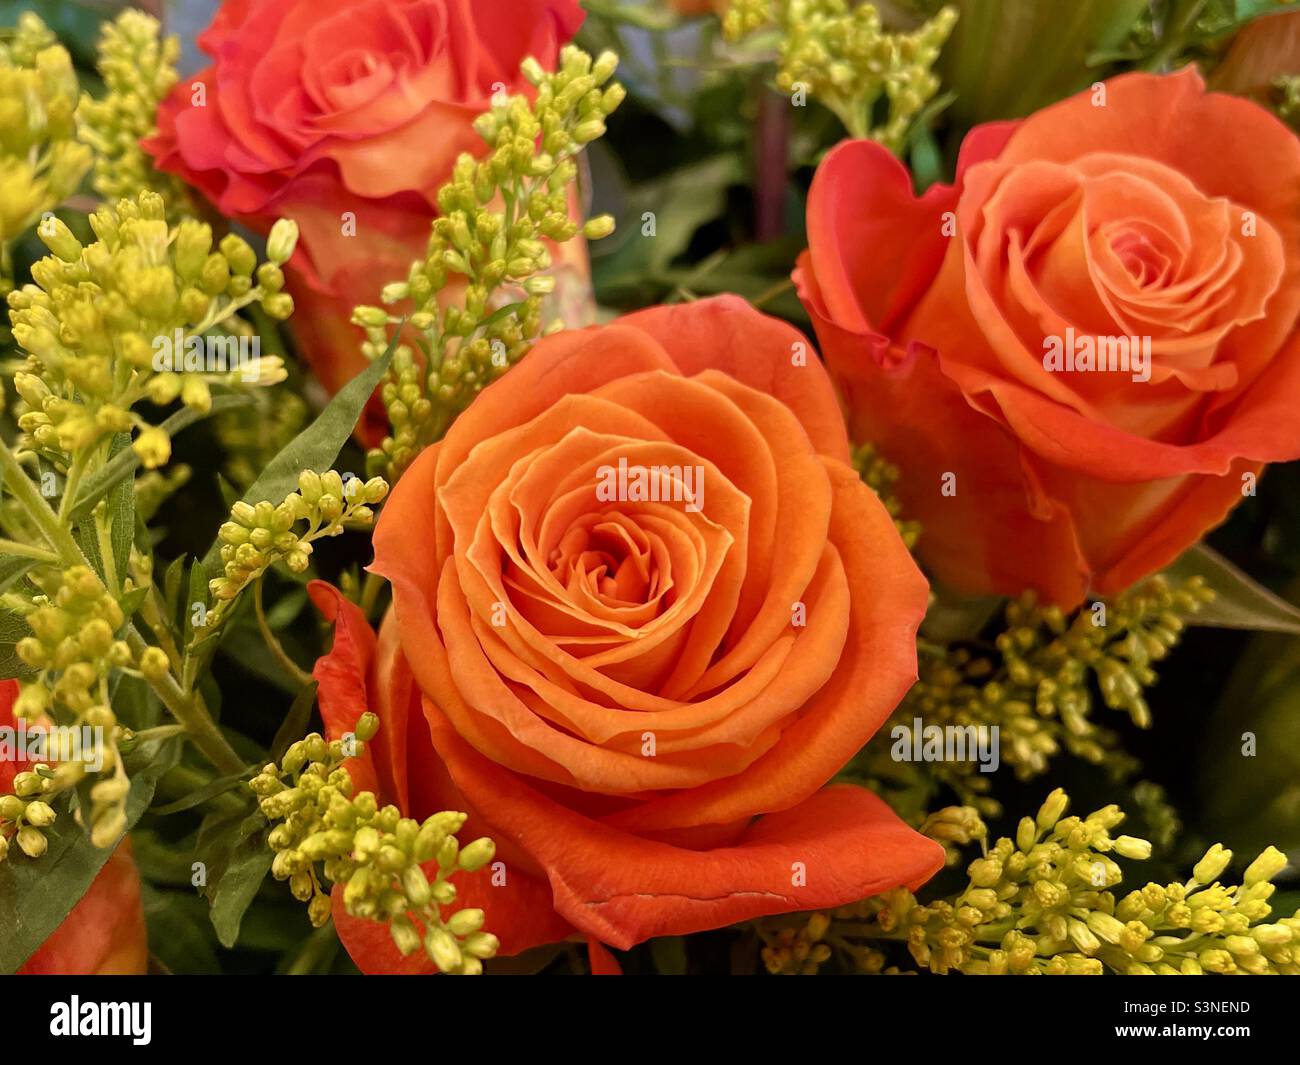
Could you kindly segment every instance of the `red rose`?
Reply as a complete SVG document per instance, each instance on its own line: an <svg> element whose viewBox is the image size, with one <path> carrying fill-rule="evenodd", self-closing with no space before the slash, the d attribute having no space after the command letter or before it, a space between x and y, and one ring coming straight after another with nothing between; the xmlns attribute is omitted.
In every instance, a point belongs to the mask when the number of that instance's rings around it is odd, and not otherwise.
<svg viewBox="0 0 1300 1065"><path fill-rule="evenodd" d="M273 3L227 0L198 42L215 62L194 79L179 85L158 111L159 136L146 144L160 166L199 188L223 215L264 231L278 217L293 218L301 228L300 247L290 264L290 289L298 308L294 321L303 353L331 393L362 369L361 334L349 321L355 304L377 304L383 284L406 278L410 263L424 255L438 187L448 179L458 154L484 150L471 122L490 106L494 93L531 91L518 66L530 55L549 68L584 18L576 0L285 0ZM566 247L567 265L585 275L585 247L577 240Z"/></svg>

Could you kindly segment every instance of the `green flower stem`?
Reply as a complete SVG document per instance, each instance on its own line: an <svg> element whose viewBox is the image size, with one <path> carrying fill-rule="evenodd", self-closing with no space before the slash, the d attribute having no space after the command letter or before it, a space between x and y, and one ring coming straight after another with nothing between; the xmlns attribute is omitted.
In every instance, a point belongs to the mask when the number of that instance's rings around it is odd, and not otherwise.
<svg viewBox="0 0 1300 1065"><path fill-rule="evenodd" d="M69 469L58 514L58 518L61 524L70 524L68 519L83 477L93 458L98 452L99 448L90 448L77 452Z"/></svg>
<svg viewBox="0 0 1300 1065"><path fill-rule="evenodd" d="M166 619L168 610L163 596L156 583L146 577L138 567L133 567L132 576L138 586L148 586L148 593L139 608L139 615L148 627L169 660L173 672L179 674L183 667L183 660L169 624Z"/></svg>
<svg viewBox="0 0 1300 1065"><path fill-rule="evenodd" d="M122 583L117 571L111 535L111 523L105 510L98 507L94 513L94 522L100 554L104 567L106 583L111 592L115 593L121 589Z"/></svg>
<svg viewBox="0 0 1300 1065"><path fill-rule="evenodd" d="M184 765L177 765L170 770L159 780L158 791L159 797L167 799L183 799L212 784L215 778L207 771ZM217 813L231 816L247 813L248 808L232 784L231 789L212 796L201 805ZM152 738L155 732L160 733L169 728L180 728L180 726L165 726L136 734L137 739Z"/></svg>
<svg viewBox="0 0 1300 1065"><path fill-rule="evenodd" d="M187 730L200 750L221 772L232 773L244 770L244 762L220 733L197 692L184 692L169 673L149 684L164 705ZM62 525L30 480L7 444L0 440L0 471L11 492L46 539L58 551L58 560L69 566L89 564L68 529ZM133 625L128 624L126 638L137 657L149 646Z"/></svg>
<svg viewBox="0 0 1300 1065"><path fill-rule="evenodd" d="M56 516L41 496L12 451L5 442L0 441L0 481L7 485L16 500L26 512L42 535L67 565L85 564L84 556L68 528L61 525Z"/></svg>
<svg viewBox="0 0 1300 1065"><path fill-rule="evenodd" d="M313 677L296 664L284 649L278 638L272 630L266 617L263 601L263 591L264 577L259 577L254 583L253 594L255 613L260 632L273 655L282 666L301 686L305 687L312 682Z"/></svg>
<svg viewBox="0 0 1300 1065"><path fill-rule="evenodd" d="M373 572L367 572L363 585L360 602L360 608L367 618L372 617L374 613L383 588L386 582L385 578Z"/></svg>
<svg viewBox="0 0 1300 1065"><path fill-rule="evenodd" d="M176 720L184 726L198 748L218 770L225 774L240 773L246 768L244 761L226 741L209 714L200 694L195 691L185 692L170 673L164 673L160 678L149 681L151 688ZM128 625L126 639L133 652L138 658L149 646L133 625Z"/></svg>
<svg viewBox="0 0 1300 1065"><path fill-rule="evenodd" d="M48 563L56 563L60 561L59 556L52 551L6 539L0 539L0 555L9 555L22 557Z"/></svg>

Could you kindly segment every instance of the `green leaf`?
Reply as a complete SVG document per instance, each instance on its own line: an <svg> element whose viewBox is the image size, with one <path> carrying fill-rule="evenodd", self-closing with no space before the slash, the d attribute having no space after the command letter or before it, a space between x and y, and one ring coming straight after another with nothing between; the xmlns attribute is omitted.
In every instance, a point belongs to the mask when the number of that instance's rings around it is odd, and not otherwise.
<svg viewBox="0 0 1300 1065"><path fill-rule="evenodd" d="M302 737L312 713L319 684L314 680L301 690L295 698L273 740L269 760L278 763L293 742Z"/></svg>
<svg viewBox="0 0 1300 1065"><path fill-rule="evenodd" d="M194 808L232 789L248 778L250 771L243 771L239 773L217 778L177 800L160 806L151 807L149 812L156 816L166 816Z"/></svg>
<svg viewBox="0 0 1300 1065"><path fill-rule="evenodd" d="M48 841L47 851L40 859L31 860L14 850L0 866L0 950L0 973L13 974L50 935L84 895L113 851L96 847L70 813L70 797L58 803L59 816L54 825L44 830ZM127 828L135 824L148 806L159 776L174 764L180 753L180 744L173 740L143 745L131 758L146 763L131 776L131 788L126 801Z"/></svg>
<svg viewBox="0 0 1300 1065"><path fill-rule="evenodd" d="M123 594L119 601L124 616L128 619L134 616L149 594L149 587L140 587Z"/></svg>
<svg viewBox="0 0 1300 1065"><path fill-rule="evenodd" d="M192 890L193 875L191 847L185 840L177 841L165 837L152 829L138 829L132 835L132 854L143 880L157 886L181 887Z"/></svg>
<svg viewBox="0 0 1300 1065"><path fill-rule="evenodd" d="M932 586L932 599L922 624L921 633L926 639L943 644L975 639L1004 604L1006 600L1000 597L973 597L954 592L934 582Z"/></svg>
<svg viewBox="0 0 1300 1065"><path fill-rule="evenodd" d="M210 904L209 915L220 942L231 949L238 940L243 916L270 870L274 855L267 842L269 828L263 818L241 816L207 820L200 832L198 848L199 857L207 867L207 883L203 891Z"/></svg>
<svg viewBox="0 0 1300 1065"><path fill-rule="evenodd" d="M173 624L179 617L179 602L181 583L184 578L185 555L181 555L172 561L168 566L164 574L163 587L163 596L167 611L167 617L173 620Z"/></svg>
<svg viewBox="0 0 1300 1065"><path fill-rule="evenodd" d="M35 674L18 656L15 649L16 642L33 634L22 616L12 611L0 610L0 679L27 679Z"/></svg>
<svg viewBox="0 0 1300 1065"><path fill-rule="evenodd" d="M181 605L184 635L186 644L190 643L196 636L195 618L196 614L196 606L202 605L206 611L208 599L207 577L205 567L196 561L190 568L187 597ZM206 612L203 619L206 621Z"/></svg>
<svg viewBox="0 0 1300 1065"><path fill-rule="evenodd" d="M29 572L39 564L36 560L14 556L0 560L0 593L6 591L24 577Z"/></svg>
<svg viewBox="0 0 1300 1065"><path fill-rule="evenodd" d="M222 970L204 922L205 907L202 899L187 890L172 891L158 890L146 883L143 887L144 911L148 930L151 953L172 971L190 975L219 975Z"/></svg>
<svg viewBox="0 0 1300 1065"><path fill-rule="evenodd" d="M664 284L664 275L673 260L686 251L697 230L724 212L728 187L745 181L745 167L737 153L725 153L686 166L629 190L627 209L614 237L600 244L601 249L618 244L617 248L592 260L597 289L603 300L618 300L638 291L647 284ZM653 214L654 234L646 234L647 213Z"/></svg>
<svg viewBox="0 0 1300 1065"><path fill-rule="evenodd" d="M649 6L615 2L611 0L585 0L584 6L589 14L600 18L645 30L662 31L671 29L678 25L681 18L666 7L660 8Z"/></svg>
<svg viewBox="0 0 1300 1065"><path fill-rule="evenodd" d="M386 351L339 391L317 418L282 449L268 464L262 473L244 495L243 500L251 504L266 500L280 502L296 489L299 474L305 469L328 470L353 432L370 397L381 382L400 337L400 324ZM202 571L209 574L215 572L220 558L220 542L214 542L202 561Z"/></svg>
<svg viewBox="0 0 1300 1065"><path fill-rule="evenodd" d="M135 528L135 511L134 484L131 479L124 478L111 488L107 495L107 515L109 523L109 538L113 556L114 568L119 584L125 579ZM118 454L131 451L129 433L116 434L110 448L109 462Z"/></svg>
<svg viewBox="0 0 1300 1065"><path fill-rule="evenodd" d="M105 570L102 555L100 551L97 533L93 519L86 518L72 528L72 535L86 559L101 579L105 579Z"/></svg>
<svg viewBox="0 0 1300 1065"><path fill-rule="evenodd" d="M1198 545L1187 552L1164 572L1178 580L1200 575L1216 594L1215 600L1187 618L1189 624L1205 626L1281 633L1300 635L1300 609L1266 589L1206 545Z"/></svg>

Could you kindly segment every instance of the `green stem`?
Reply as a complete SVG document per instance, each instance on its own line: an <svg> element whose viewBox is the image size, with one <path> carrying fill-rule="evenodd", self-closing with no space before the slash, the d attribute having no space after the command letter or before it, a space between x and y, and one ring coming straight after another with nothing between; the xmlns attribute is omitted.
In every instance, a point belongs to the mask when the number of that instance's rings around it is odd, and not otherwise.
<svg viewBox="0 0 1300 1065"><path fill-rule="evenodd" d="M284 975L310 975L319 971L325 962L337 952L338 941L334 927L331 923L313 931L304 944L298 955L286 969Z"/></svg>
<svg viewBox="0 0 1300 1065"><path fill-rule="evenodd" d="M133 733L134 739L140 743L165 740L176 736L185 734L185 727L179 724L158 726Z"/></svg>
<svg viewBox="0 0 1300 1065"><path fill-rule="evenodd" d="M101 558L103 563L106 582L111 593L115 596L120 589L121 585L116 569L116 563L109 524L105 509L97 508L94 513L94 522Z"/></svg>
<svg viewBox="0 0 1300 1065"><path fill-rule="evenodd" d="M33 559L37 561L49 563L56 563L60 561L59 556L52 551L6 539L0 539L0 555L10 555Z"/></svg>
<svg viewBox="0 0 1300 1065"><path fill-rule="evenodd" d="M168 710L185 728L198 748L218 770L225 774L239 773L245 769L244 761L229 744L208 713L198 692L185 693L170 672L160 678L149 682L152 689ZM133 625L127 629L127 641L137 658L149 646Z"/></svg>
<svg viewBox="0 0 1300 1065"><path fill-rule="evenodd" d="M380 595L386 582L384 578L374 572L367 572L362 591L360 606L366 617L370 618L373 614Z"/></svg>
<svg viewBox="0 0 1300 1065"><path fill-rule="evenodd" d="M787 278L775 283L761 293L751 302L755 308L762 309L773 300L794 288L794 282Z"/></svg>
<svg viewBox="0 0 1300 1065"><path fill-rule="evenodd" d="M90 448L75 455L66 480L63 494L58 513L58 520L65 525L70 525L69 517L83 476L89 464L92 454L96 449Z"/></svg>
<svg viewBox="0 0 1300 1065"><path fill-rule="evenodd" d="M263 602L263 590L264 578L259 577L254 584L254 606L258 625L262 635L274 657L282 666L299 684L304 687L312 682L313 678L298 666L287 653L270 627L265 614Z"/></svg>
<svg viewBox="0 0 1300 1065"><path fill-rule="evenodd" d="M34 485L8 445L0 440L0 482L7 484L16 501L23 507L42 535L68 565L86 564L86 560L70 531L60 524L56 516Z"/></svg>

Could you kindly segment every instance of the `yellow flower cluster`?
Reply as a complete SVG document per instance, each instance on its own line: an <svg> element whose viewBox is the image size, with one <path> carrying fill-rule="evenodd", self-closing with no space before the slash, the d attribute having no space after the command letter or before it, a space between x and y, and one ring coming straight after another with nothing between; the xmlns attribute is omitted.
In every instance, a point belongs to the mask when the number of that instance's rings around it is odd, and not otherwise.
<svg viewBox="0 0 1300 1065"><path fill-rule="evenodd" d="M983 831L977 832L984 854L968 865L968 885L958 894L923 905L909 891L901 888L829 914L816 914L761 931L767 943L763 961L771 973L812 973L838 949L858 972L890 972L881 940L904 942L915 963L936 973L1001 974L1134 974L1197 975L1205 973L1300 974L1300 914L1270 922L1273 879L1286 865L1286 856L1271 846L1245 869L1240 886L1228 887L1218 882L1231 861L1232 853L1215 844L1183 882L1154 883L1117 897L1123 874L1113 856L1140 862L1152 853L1149 841L1112 833L1126 817L1116 806L1107 806L1085 817L1065 816L1070 800L1060 788L1048 796L1035 817L1022 817L1014 839L1001 837L992 847L983 847ZM975 816L970 809L954 812L967 821Z"/></svg>
<svg viewBox="0 0 1300 1065"><path fill-rule="evenodd" d="M1277 109L1282 118L1293 126L1300 128L1300 74L1282 75L1274 82L1278 98Z"/></svg>
<svg viewBox="0 0 1300 1065"><path fill-rule="evenodd" d="M235 316L255 301L273 318L285 318L293 311L280 266L292 253L298 232L293 222L277 222L267 248L271 261L258 266L253 249L236 234L227 234L214 249L210 226L190 219L169 228L162 197L148 190L134 199L98 209L89 218L97 240L85 247L61 220L50 218L38 228L42 239L53 254L32 266L33 281L8 296L14 339L28 356L13 381L26 406L18 424L35 449L62 456L69 467L92 459L114 434L135 431L133 446L147 469L165 464L171 453L167 431L149 424L131 408L144 399L163 406L179 398L186 406L205 413L212 405L212 388L267 387L285 378L280 358L247 356L241 341L252 329Z"/></svg>
<svg viewBox="0 0 1300 1065"><path fill-rule="evenodd" d="M481 161L462 153L450 181L439 190L437 200L441 215L433 224L427 257L413 264L406 280L385 287L383 303L412 302L408 326L419 334L422 361L408 345L398 346L382 393L393 433L369 456L369 471L395 479L425 446L440 437L455 416L487 385L520 359L543 331L543 300L554 288L548 244L567 241L581 232L590 240L612 233L613 220L605 215L581 225L570 217L570 191L577 175L576 155L605 132L605 121L626 96L622 86L611 80L618 62L611 52L594 59L570 45L561 52L559 70L546 73L534 59L525 60L522 70L536 89L534 102L521 94L495 103L474 125L488 149ZM367 332L366 354L373 359L389 346L389 329L402 321L380 307L357 307L353 320Z"/></svg>
<svg viewBox="0 0 1300 1065"><path fill-rule="evenodd" d="M107 90L100 100L84 94L77 114L79 138L95 152L93 187L108 202L135 196L147 188L159 192L173 209L188 202L183 184L171 176L157 171L139 143L157 132L155 118L159 104L179 79L175 67L181 49L175 35L162 39L158 19L131 8L103 26L98 48L97 68Z"/></svg>
<svg viewBox="0 0 1300 1065"><path fill-rule="evenodd" d="M1001 758L1023 780L1045 772L1051 758L1062 749L1093 764L1107 764L1119 778L1136 768L1136 763L1117 748L1116 734L1093 720L1094 683L1106 707L1127 712L1138 727L1149 727L1152 718L1143 692L1158 680L1153 667L1178 643L1185 619L1214 597L1200 577L1175 585L1158 575L1106 603L1098 603L1067 618L1059 608L1040 606L1030 592L1007 606L1005 630L996 637L997 656L981 654L967 648L922 647L919 680L895 714L894 723L910 724L918 716L925 725L999 728ZM903 805L924 811L941 783L987 815L997 814L999 806L987 793L990 779L973 761L897 763L890 756L890 729L886 726L853 765L850 772L896 799L895 792L909 790L916 793Z"/></svg>
<svg viewBox="0 0 1300 1065"><path fill-rule="evenodd" d="M46 801L55 789L53 774L48 764L38 763L30 770L16 774L13 781L13 794L0 795L0 863L8 856L11 839L23 854L32 859L41 857L48 849L48 841L42 829L53 824L57 816L52 806Z"/></svg>
<svg viewBox="0 0 1300 1065"><path fill-rule="evenodd" d="M456 902L456 889L448 877L459 871L475 872L491 862L496 852L491 840L483 837L461 848L456 836L467 818L464 813L442 812L420 822L402 816L395 806L380 807L373 792L355 794L352 779L344 764L348 758L359 756L378 730L379 719L369 711L359 718L354 735L328 742L315 733L289 747L280 765L268 764L250 783L263 814L275 824L268 841L275 853L272 872L277 879L288 880L294 897L307 903L311 922L319 928L330 920L330 898L321 880L343 886L343 903L349 915L388 923L393 941L405 956L421 948L443 974L480 975L483 961L495 955L499 944L495 936L483 930L484 913L477 909L461 909L445 917L442 909ZM431 881L424 867L432 862L438 866Z"/></svg>
<svg viewBox="0 0 1300 1065"><path fill-rule="evenodd" d="M30 723L47 716L60 726L93 730L94 743L80 745L52 771L35 770L41 781L40 795L48 797L77 785L92 771L102 777L90 791L92 806L89 826L93 842L102 847L116 840L126 825L123 806L129 786L117 752L118 720L111 707L109 679L114 670L130 669L137 663L129 645L117 636L126 619L122 608L89 566L75 566L65 569L40 567L27 577L39 590L32 598L14 593L4 596L4 606L22 615L32 634L17 641L16 655L35 675L23 680L14 707L16 717ZM27 822L35 828L44 827L27 816ZM22 846L23 852L35 857L29 847Z"/></svg>
<svg viewBox="0 0 1300 1065"><path fill-rule="evenodd" d="M853 447L851 461L863 481L876 493L893 519L906 546L911 551L920 535L921 527L919 521L901 518L902 504L893 494L893 488L900 475L899 469L878 453L872 444L864 444Z"/></svg>
<svg viewBox="0 0 1300 1065"><path fill-rule="evenodd" d="M201 639L215 630L229 604L250 584L257 580L274 564L282 560L294 573L306 571L315 539L340 535L347 526L367 527L374 521L373 507L383 501L388 492L387 482L378 477L365 481L352 476L346 481L333 470L321 475L307 469L298 476L299 489L277 505L265 500L254 505L240 501L233 506L230 520L219 528L220 554L224 566L222 575L209 581L209 588L218 604L209 616ZM295 526L306 522L306 532L295 531Z"/></svg>
<svg viewBox="0 0 1300 1065"><path fill-rule="evenodd" d="M0 41L0 296L13 288L9 246L14 240L75 191L92 162L90 149L77 141L75 116L78 100L78 84L70 56L36 14L23 13L10 39Z"/></svg>
<svg viewBox="0 0 1300 1065"><path fill-rule="evenodd" d="M774 24L780 33L776 86L787 95L807 94L834 112L853 137L875 139L896 153L901 150L913 120L938 91L940 79L931 69L957 20L957 8L946 6L912 33L885 31L875 5L844 0L733 0L724 18L724 32L732 41ZM888 115L881 125L874 123L873 112L882 96L888 103Z"/></svg>

